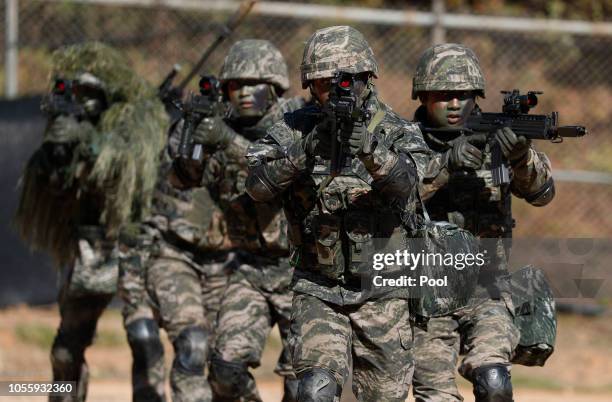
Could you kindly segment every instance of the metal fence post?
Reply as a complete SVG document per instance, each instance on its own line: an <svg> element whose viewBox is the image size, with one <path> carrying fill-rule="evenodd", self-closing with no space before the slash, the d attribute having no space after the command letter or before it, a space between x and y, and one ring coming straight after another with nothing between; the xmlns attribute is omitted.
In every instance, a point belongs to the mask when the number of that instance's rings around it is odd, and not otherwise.
<svg viewBox="0 0 612 402"><path fill-rule="evenodd" d="M446 42L446 30L443 24L443 17L445 13L445 0L432 0L432 12L434 19L434 23L432 27L431 38L431 44L434 45Z"/></svg>
<svg viewBox="0 0 612 402"><path fill-rule="evenodd" d="M18 0L5 0L5 25L6 29L5 36L5 69L4 80L5 96L10 99L17 97L18 87L18 23Z"/></svg>

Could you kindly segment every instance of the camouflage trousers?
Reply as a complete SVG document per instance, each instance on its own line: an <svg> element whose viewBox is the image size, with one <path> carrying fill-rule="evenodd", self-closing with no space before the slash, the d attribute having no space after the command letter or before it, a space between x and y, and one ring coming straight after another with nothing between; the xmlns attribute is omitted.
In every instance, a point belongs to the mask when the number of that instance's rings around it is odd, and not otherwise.
<svg viewBox="0 0 612 402"><path fill-rule="evenodd" d="M249 367L259 367L266 340L273 326L278 323L283 348L275 369L276 373L284 377L286 381L296 380L290 360L288 344L290 317L292 305L292 292L287 288L282 291L272 292L261 289L255 286L239 271L231 275L230 282L224 294L219 314L215 345L211 364L215 365L215 358L234 364L242 364ZM247 382L243 396L234 400L254 402L262 400L257 390L253 376L248 372ZM215 378L209 378L214 391L215 388ZM231 400L226 397L221 399L225 401Z"/></svg>
<svg viewBox="0 0 612 402"><path fill-rule="evenodd" d="M210 387L203 372L208 355L208 346L213 340L212 333L222 294L227 284L227 277L223 275L207 275L206 272L218 271L218 269L207 270L206 266L195 267L184 260L162 256L154 258L146 267L146 287L148 296L154 309L154 314L159 324L167 333L170 340L173 344L175 355L170 376L173 402L210 401L212 397Z"/></svg>
<svg viewBox="0 0 612 402"><path fill-rule="evenodd" d="M415 342L414 349L415 369L413 381L413 394L416 401L429 402L463 401L455 381L455 372L460 352L466 354L459 368L461 375L471 381L473 370L482 366L494 364L510 365L511 355L519 340L519 332L513 323L512 308L511 301L497 300L487 300L474 307L468 308L450 316L429 319L426 330L414 327Z"/></svg>
<svg viewBox="0 0 612 402"><path fill-rule="evenodd" d="M146 290L145 269L150 257L150 244L140 244L128 246L120 243L119 276L118 291L123 303L122 313L124 326L133 355L132 372L133 402L160 401L165 401L165 371L163 346L159 337L159 329L151 301ZM140 342L144 347L138 347Z"/></svg>
<svg viewBox="0 0 612 402"><path fill-rule="evenodd" d="M51 357L53 376L54 381L75 381L77 385L77 393L71 396L50 396L49 400L54 402L65 401L85 401L87 393L88 373L88 367L85 358L85 350L92 344L98 320L111 300L116 290L117 276L117 255L113 242L103 241L101 235L78 239L76 257L72 265L63 270L62 282L58 300L60 313L60 324L52 346ZM96 227L89 227L90 231L96 232Z"/></svg>
<svg viewBox="0 0 612 402"><path fill-rule="evenodd" d="M412 357L412 333L409 321L408 301L401 299L380 299L370 300L358 305L340 306L327 303L311 295L294 293L291 320L291 340L293 364L298 377L306 371L315 368L327 369L334 375L337 383L341 387L348 378L351 359L353 366L353 390L359 401L367 401L404 402L407 397L413 370Z"/></svg>

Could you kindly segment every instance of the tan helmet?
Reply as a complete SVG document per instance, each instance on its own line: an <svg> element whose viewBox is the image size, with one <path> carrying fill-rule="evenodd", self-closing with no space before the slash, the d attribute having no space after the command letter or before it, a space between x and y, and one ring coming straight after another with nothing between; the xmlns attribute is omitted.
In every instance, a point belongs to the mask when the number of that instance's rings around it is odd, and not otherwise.
<svg viewBox="0 0 612 402"><path fill-rule="evenodd" d="M305 90L308 86L308 81L315 79L332 77L338 71L345 71L351 73L371 72L375 77L378 72L378 67L372 50L364 36L357 30L349 26L334 26L318 30L309 38L304 50L302 63L300 67L302 86Z"/></svg>
<svg viewBox="0 0 612 402"><path fill-rule="evenodd" d="M416 72L413 79L412 99L417 99L419 93L427 91L450 91L471 90L478 91L480 96L485 97L485 82L478 58L471 49L461 44L447 43L428 48L422 55L417 65Z"/></svg>
<svg viewBox="0 0 612 402"><path fill-rule="evenodd" d="M279 95L289 88L288 69L284 58L279 50L270 42L266 40L250 39L241 40L233 44L226 57L220 73L220 80L223 84L230 80L253 80L262 81L274 85Z"/></svg>

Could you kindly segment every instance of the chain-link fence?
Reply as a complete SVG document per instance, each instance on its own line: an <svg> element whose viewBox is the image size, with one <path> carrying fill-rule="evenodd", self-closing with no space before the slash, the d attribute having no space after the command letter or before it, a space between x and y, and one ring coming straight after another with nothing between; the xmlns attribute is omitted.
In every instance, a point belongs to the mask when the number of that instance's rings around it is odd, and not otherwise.
<svg viewBox="0 0 612 402"><path fill-rule="evenodd" d="M561 124L581 124L588 127L591 135L580 139L570 139L561 144L537 143L537 148L548 154L555 169L612 172L612 162L608 156L612 150L612 132L608 122L612 100L612 35L577 35L558 33L530 33L465 29L451 29L446 32L447 41L463 43L473 48L480 59L487 81L487 97L479 102L485 111L500 111L502 99L499 91L504 89L539 90L544 92L534 113L560 112ZM51 51L62 45L91 40L100 40L118 47L126 52L137 71L153 82L159 82L175 62L182 64L184 74L218 32L227 15L221 12L131 6L80 3L53 1L19 0L19 95L42 93L46 89ZM253 37L267 39L279 47L287 59L292 79L290 95L307 94L301 90L298 69L305 40L318 28L336 24L351 24L363 32L373 48L381 67L377 84L383 99L404 117L411 117L418 104L410 99L411 77L419 56L430 44L431 28L424 27L336 21L332 18L275 17L257 14L249 16L229 40L224 43L205 65L203 73L215 73L219 70L225 53L234 39ZM559 182L556 199L547 208L534 208L517 199L515 205L518 235L597 237L612 236L612 208L607 204L612 198L612 184ZM6 20L2 9L1 24ZM4 78L4 70L0 70L0 79ZM3 25L0 34L6 34Z"/></svg>

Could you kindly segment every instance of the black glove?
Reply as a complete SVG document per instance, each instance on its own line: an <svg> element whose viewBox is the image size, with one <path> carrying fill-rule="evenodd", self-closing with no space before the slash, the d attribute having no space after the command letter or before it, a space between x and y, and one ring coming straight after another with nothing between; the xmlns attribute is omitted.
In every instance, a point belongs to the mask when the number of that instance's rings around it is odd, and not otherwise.
<svg viewBox="0 0 612 402"><path fill-rule="evenodd" d="M453 142L452 147L448 152L448 165L450 170L475 169L473 170L480 168L483 162L483 154L474 144L484 144L487 138L483 135L475 134L477 135L465 136L460 137Z"/></svg>
<svg viewBox="0 0 612 402"><path fill-rule="evenodd" d="M348 152L353 156L363 156L370 155L374 150L378 142L376 136L367 130L367 126L365 122L355 122L341 127L341 131L342 143L348 145Z"/></svg>
<svg viewBox="0 0 612 402"><path fill-rule="evenodd" d="M523 136L517 136L509 127L505 127L496 131L495 136L496 141L499 143L501 150L506 159L512 163L517 162L524 158L528 152L532 142Z"/></svg>
<svg viewBox="0 0 612 402"><path fill-rule="evenodd" d="M206 117L202 119L196 128L193 133L193 140L195 144L201 144L208 148L222 149L228 146L234 137L234 132L226 126L221 117L217 116L212 117Z"/></svg>

